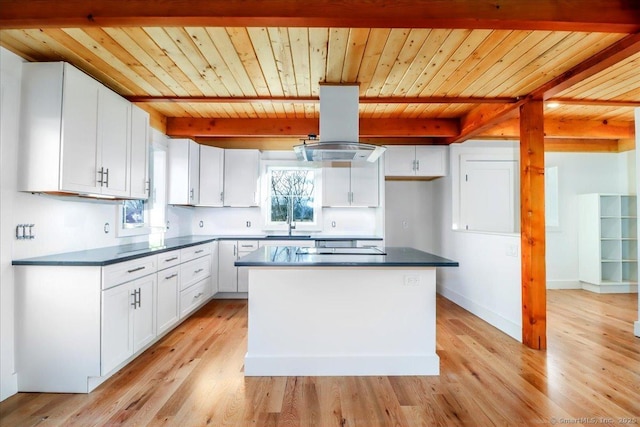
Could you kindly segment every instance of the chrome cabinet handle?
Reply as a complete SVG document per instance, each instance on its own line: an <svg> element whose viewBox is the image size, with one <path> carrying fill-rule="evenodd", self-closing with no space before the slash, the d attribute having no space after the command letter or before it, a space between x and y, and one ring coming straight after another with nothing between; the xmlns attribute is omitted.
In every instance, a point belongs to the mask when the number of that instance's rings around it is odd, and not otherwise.
<svg viewBox="0 0 640 427"><path fill-rule="evenodd" d="M136 272L142 270L146 268L145 266L141 266L130 270L127 270L128 273L131 273Z"/></svg>
<svg viewBox="0 0 640 427"><path fill-rule="evenodd" d="M140 308L141 306L141 288L137 288L139 289L133 291L131 294L134 298L133 302L131 304L134 309Z"/></svg>
<svg viewBox="0 0 640 427"><path fill-rule="evenodd" d="M137 305L138 303L138 308L142 307L141 306L141 288L138 288L137 292L138 294L138 300Z"/></svg>
<svg viewBox="0 0 640 427"><path fill-rule="evenodd" d="M173 261L178 259L177 255L176 257L172 257L172 258L165 259L165 262L168 262Z"/></svg>
<svg viewBox="0 0 640 427"><path fill-rule="evenodd" d="M195 254L198 254L204 252L204 249L200 249L200 250L195 251Z"/></svg>
<svg viewBox="0 0 640 427"><path fill-rule="evenodd" d="M132 297L133 295L133 302L131 304L134 309L136 308L137 300L137 291L134 290L131 294Z"/></svg>
<svg viewBox="0 0 640 427"><path fill-rule="evenodd" d="M224 199L224 192L220 192L220 201L222 202Z"/></svg>
<svg viewBox="0 0 640 427"><path fill-rule="evenodd" d="M194 191L193 187L190 191L190 194L189 197L191 201L194 197Z"/></svg>
<svg viewBox="0 0 640 427"><path fill-rule="evenodd" d="M97 180L97 183L101 185L99 186L102 187L104 183L104 169L102 166L98 172L96 173L100 175L100 179Z"/></svg>
<svg viewBox="0 0 640 427"><path fill-rule="evenodd" d="M178 276L178 274L176 273L173 274L165 277L165 280L168 280Z"/></svg>
<svg viewBox="0 0 640 427"><path fill-rule="evenodd" d="M106 172L104 172L104 175L106 175L106 178L104 182L106 188L107 187L108 189L109 185L109 168L106 168Z"/></svg>
<svg viewBox="0 0 640 427"><path fill-rule="evenodd" d="M197 274L205 270L202 268L199 269L194 271L194 274Z"/></svg>
<svg viewBox="0 0 640 427"><path fill-rule="evenodd" d="M233 256L236 256L236 246L234 243L233 250Z"/></svg>
<svg viewBox="0 0 640 427"><path fill-rule="evenodd" d="M199 297L203 295L203 293L202 292L198 293L198 294L194 296L194 299L198 299Z"/></svg>
<svg viewBox="0 0 640 427"><path fill-rule="evenodd" d="M419 171L420 169L420 165L419 160L416 160L416 170Z"/></svg>

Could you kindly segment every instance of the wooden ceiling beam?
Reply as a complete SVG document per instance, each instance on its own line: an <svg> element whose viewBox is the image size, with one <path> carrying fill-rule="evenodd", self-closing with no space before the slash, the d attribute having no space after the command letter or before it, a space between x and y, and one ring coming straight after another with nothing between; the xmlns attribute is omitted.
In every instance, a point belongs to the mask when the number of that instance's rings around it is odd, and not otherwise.
<svg viewBox="0 0 640 427"><path fill-rule="evenodd" d="M319 134L319 120L303 118L297 119L210 119L188 118L168 118L166 127L167 135L175 137L190 137L194 138L213 137L280 137L289 136L301 138L305 137L309 134ZM359 119L359 133L362 138L375 137L450 137L459 133L458 121L454 119Z"/></svg>
<svg viewBox="0 0 640 427"><path fill-rule="evenodd" d="M640 31L640 3L628 0L591 0L584 6L578 7L572 2L549 0L498 1L494 0L395 0L316 0L311 8L308 3L297 0L191 0L97 0L89 2L82 0L0 0L0 28L86 27L161 26L318 27L375 28L428 28L505 29L630 33Z"/></svg>
<svg viewBox="0 0 640 427"><path fill-rule="evenodd" d="M504 121L518 116L519 107L525 103L527 99L523 99L513 104L487 105L482 105L475 108L464 116L460 122L460 126L461 132L457 135L453 137L449 137L446 141L447 144L464 142L466 140L479 135L491 128Z"/></svg>
<svg viewBox="0 0 640 427"><path fill-rule="evenodd" d="M303 97L218 97L205 96L199 97L146 96L128 96L124 97L131 102L140 104L147 103L209 103L213 104L218 103L319 103L319 96ZM514 103L518 101L518 98L506 97L482 98L484 97L439 97L359 97L359 104L497 104Z"/></svg>
<svg viewBox="0 0 640 427"><path fill-rule="evenodd" d="M612 139L583 139L561 138L544 138L544 152L589 152L614 153L627 150L621 150L620 143L618 140Z"/></svg>
<svg viewBox="0 0 640 427"><path fill-rule="evenodd" d="M594 139L607 139L612 140L635 138L634 123L622 121L572 120L551 119L546 118L544 122L544 132L546 137L555 138ZM518 118L508 120L498 124L491 128L484 131L478 136L486 138L488 137L511 138L515 139L519 138L520 126Z"/></svg>

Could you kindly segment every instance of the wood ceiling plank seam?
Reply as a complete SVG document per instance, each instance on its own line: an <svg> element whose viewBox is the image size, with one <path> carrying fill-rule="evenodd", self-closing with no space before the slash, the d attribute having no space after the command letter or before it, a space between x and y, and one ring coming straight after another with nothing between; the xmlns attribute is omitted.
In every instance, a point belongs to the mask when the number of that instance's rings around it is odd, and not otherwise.
<svg viewBox="0 0 640 427"><path fill-rule="evenodd" d="M192 83L197 88L198 93L191 96L217 96L217 92L204 80L197 67L191 62L171 35L166 32L165 28L153 27L145 27L144 30L149 36L162 50L166 55L175 65ZM191 38L187 35L182 37L187 39L189 44Z"/></svg>
<svg viewBox="0 0 640 427"><path fill-rule="evenodd" d="M440 83L446 76L442 75L448 67L449 62L455 53L464 42L471 32L471 30L454 30L449 33L436 53L435 53L427 67L428 73L423 81L422 89L417 96L431 96Z"/></svg>
<svg viewBox="0 0 640 427"><path fill-rule="evenodd" d="M311 91L311 96L319 96L319 83L325 81L326 77L327 58L328 52L329 28L309 28L309 43L310 69Z"/></svg>
<svg viewBox="0 0 640 427"><path fill-rule="evenodd" d="M247 96L230 69L227 62L231 58L225 59L218 49L210 33L206 28L196 27L197 28L186 27L185 30L191 38L193 43L198 49L204 59L207 63L207 69L216 76L216 81L220 85L224 86L226 92L232 97ZM251 93L255 93L252 86L249 89Z"/></svg>
<svg viewBox="0 0 640 427"><path fill-rule="evenodd" d="M373 119L382 119L385 111L385 105L383 104L374 104L374 111L371 117Z"/></svg>
<svg viewBox="0 0 640 427"><path fill-rule="evenodd" d="M255 91L258 96L269 96L270 94L268 86L253 45L246 28L230 27L226 28L231 44L238 55L249 80L253 86Z"/></svg>
<svg viewBox="0 0 640 427"><path fill-rule="evenodd" d="M296 119L304 119L305 117L305 111L304 104L298 103L292 103Z"/></svg>
<svg viewBox="0 0 640 427"><path fill-rule="evenodd" d="M120 84L128 86L130 90L134 90L134 93L147 93L151 95L160 95L162 92L149 83L136 72L132 70L128 64L108 49L105 45L109 43L106 39L111 39L108 35L99 29L87 28L85 29L71 28L61 30L74 39L80 44L91 50L95 55L110 65L113 70L128 80L132 84ZM100 38L95 40L94 35Z"/></svg>
<svg viewBox="0 0 640 427"><path fill-rule="evenodd" d="M104 31L108 34L118 43L129 52L129 54L133 57L156 79L162 82L171 94L178 96L188 96L188 92L168 73L156 61L145 49L122 28L104 28Z"/></svg>
<svg viewBox="0 0 640 427"><path fill-rule="evenodd" d="M393 28L387 39L368 87L363 89L366 97L378 97L390 73L408 38L410 33L410 29L397 29Z"/></svg>
<svg viewBox="0 0 640 427"><path fill-rule="evenodd" d="M261 27L259 28L247 28L247 31L264 77L268 87L271 96L276 96L280 97L284 96L284 88L280 78L276 63L276 59L270 39L267 28Z"/></svg>
<svg viewBox="0 0 640 427"><path fill-rule="evenodd" d="M442 110L438 113L437 118L454 118L459 117L465 114L473 108L473 104L449 104Z"/></svg>
<svg viewBox="0 0 640 427"><path fill-rule="evenodd" d="M624 107L616 108L615 107L605 112L600 112L593 116L593 120L603 121L624 122L629 122L633 121L634 109L630 108L622 108Z"/></svg>
<svg viewBox="0 0 640 427"><path fill-rule="evenodd" d="M579 99L583 98L592 99L614 99L619 97L612 95L608 95L601 92L609 90L614 93L618 88L615 86L620 82L625 83L629 86L640 87L640 74L638 70L640 67L640 55L631 62L628 66L605 70L593 76L588 81L584 81L577 84L559 94L557 98L566 97L575 98ZM629 100L640 99L640 98L628 98Z"/></svg>
<svg viewBox="0 0 640 427"><path fill-rule="evenodd" d="M304 118L310 119L313 118L317 118L315 106L313 104L305 103L304 106Z"/></svg>
<svg viewBox="0 0 640 427"><path fill-rule="evenodd" d="M258 94L253 83L250 78L240 57L230 38L229 34L226 28L216 27L215 28L207 27L206 30L215 46L228 68L231 74L240 88L242 93L246 96L257 96Z"/></svg>
<svg viewBox="0 0 640 427"><path fill-rule="evenodd" d="M370 33L370 29L366 28L350 28L345 57L345 62L341 79L344 82L357 82L357 78L364 54Z"/></svg>
<svg viewBox="0 0 640 427"><path fill-rule="evenodd" d="M280 28L269 28L267 29L278 72L278 76L282 85L284 92L284 96L291 97L297 96L297 91L290 44L288 33L286 28L278 27Z"/></svg>
<svg viewBox="0 0 640 427"><path fill-rule="evenodd" d="M210 113L211 108L209 106L198 103L192 103L188 104L188 106L192 111L196 112L197 116L200 118L207 118Z"/></svg>
<svg viewBox="0 0 640 427"><path fill-rule="evenodd" d="M349 28L330 28L329 31L328 47L327 52L326 75L324 81L328 83L342 83L342 78L346 55L349 32Z"/></svg>
<svg viewBox="0 0 640 427"><path fill-rule="evenodd" d="M272 107L275 113L277 118L282 118L286 117L286 112L283 103L271 103Z"/></svg>
<svg viewBox="0 0 640 427"><path fill-rule="evenodd" d="M266 105L262 103L251 103L250 105L253 110L255 117L270 117L268 112L267 105Z"/></svg>
<svg viewBox="0 0 640 427"><path fill-rule="evenodd" d="M42 38L45 43L59 51L64 52L65 60L123 96L138 93L143 93L143 90L133 83L130 83L131 87L126 86L120 81L116 79L117 71L111 65L68 34L60 29L46 29L41 31L37 30L25 30L28 32L36 32L38 37Z"/></svg>
<svg viewBox="0 0 640 427"><path fill-rule="evenodd" d="M531 34L531 31L509 31L499 42L486 52L474 70L461 79L458 85L457 94L468 97L480 87L486 84L486 80L498 78L500 74L500 69L497 69L496 58L502 58L511 51L518 48L516 47Z"/></svg>
<svg viewBox="0 0 640 427"><path fill-rule="evenodd" d="M309 38L308 29L302 28L288 28L289 38L291 45L292 59L296 85L296 91L298 96L311 96L310 58L309 45Z"/></svg>
<svg viewBox="0 0 640 427"><path fill-rule="evenodd" d="M50 54L43 53L41 49L37 49L36 46L41 47L42 43L27 37L23 30L0 30L0 46L25 59L30 62L51 61L55 60L60 61L64 60L64 57L56 52L50 50Z"/></svg>
<svg viewBox="0 0 640 427"><path fill-rule="evenodd" d="M191 80L176 64L168 55L165 49L159 46L156 42L143 28L136 27L130 28L122 28L122 31L128 35L132 39L158 64L160 69L164 71L169 76L174 79L179 86L190 96L201 94L200 90Z"/></svg>
<svg viewBox="0 0 640 427"><path fill-rule="evenodd" d="M410 29L409 33L394 62L385 81L384 82L378 96L391 96L398 88L399 84L405 76L410 66L414 61L429 35L430 30L426 29Z"/></svg>
<svg viewBox="0 0 640 427"><path fill-rule="evenodd" d="M371 81L384 47L388 38L390 33L390 29L371 29L360 67L358 73L357 80L360 84L360 95L363 96L370 86Z"/></svg>
<svg viewBox="0 0 640 427"><path fill-rule="evenodd" d="M202 115L197 106L197 104L193 103L179 103L181 104L176 104L185 112L178 117L207 117ZM168 116L166 117L170 117L172 116Z"/></svg>
<svg viewBox="0 0 640 427"><path fill-rule="evenodd" d="M603 83L581 93L586 99L611 100L621 100L640 101L640 74L636 71L631 71L614 76L610 79L608 84Z"/></svg>
<svg viewBox="0 0 640 427"><path fill-rule="evenodd" d="M241 105L244 111L245 117L255 119L259 118L259 117L256 113L256 111L251 104L247 103L246 103L241 104Z"/></svg>
<svg viewBox="0 0 640 427"><path fill-rule="evenodd" d="M479 48L485 44L488 37L489 37L495 32L492 30L472 30L449 59L446 65L442 67L437 77L432 80L432 85L439 84L430 91L437 96L445 96L456 83L460 77L466 75L473 67L474 63L478 63L480 60L477 53Z"/></svg>
<svg viewBox="0 0 640 427"><path fill-rule="evenodd" d="M491 34L491 30L458 30L455 32L460 32L459 44L453 48L451 53L441 65L429 83L429 88L425 87L421 93L437 95L439 93L446 93L446 89L443 89L443 86L450 82L450 77L460 68L467 58L471 56L476 49L487 36Z"/></svg>
<svg viewBox="0 0 640 427"><path fill-rule="evenodd" d="M429 33L413 61L409 66L404 76L398 84L396 89L392 95L396 96L416 97L420 92L428 74L428 66L431 60L451 30L445 29L432 29Z"/></svg>
<svg viewBox="0 0 640 427"><path fill-rule="evenodd" d="M295 111L293 107L292 103L282 103L282 107L284 111L284 118L290 119L294 119L295 117Z"/></svg>
<svg viewBox="0 0 640 427"><path fill-rule="evenodd" d="M509 96L520 96L527 95L528 92L523 92L523 85L517 80L512 80L516 74L527 67L538 57L545 52L559 40L567 34L563 32L548 32L533 32L518 46L507 53L502 59L499 65L495 67L498 71L494 78L486 81L484 85L478 88L474 96L489 96L490 93L496 93L496 87L506 86L502 83L508 81L512 83L508 86Z"/></svg>
<svg viewBox="0 0 640 427"><path fill-rule="evenodd" d="M598 33L587 34L581 33L571 33L537 58L511 78L522 83L522 93L530 93L547 82L559 76L567 70L571 69L606 47L610 44L603 40L602 36ZM490 95L503 92L498 90L490 93ZM504 83L501 88L505 87Z"/></svg>
<svg viewBox="0 0 640 427"><path fill-rule="evenodd" d="M208 50L202 46L205 44L210 45L211 43L203 28L199 27L172 27L164 29L182 53L176 60L188 60L197 72L194 76L203 86L208 87L218 96L231 96L231 94L211 65L208 58L203 51ZM197 33L196 38L190 33Z"/></svg>

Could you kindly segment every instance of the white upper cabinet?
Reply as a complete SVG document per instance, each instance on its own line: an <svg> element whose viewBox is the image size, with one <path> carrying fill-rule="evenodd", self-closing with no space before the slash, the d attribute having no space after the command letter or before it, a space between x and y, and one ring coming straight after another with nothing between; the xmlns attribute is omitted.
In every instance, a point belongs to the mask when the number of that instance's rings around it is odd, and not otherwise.
<svg viewBox="0 0 640 427"><path fill-rule="evenodd" d="M100 186L101 194L123 197L129 197L128 177L129 173L130 126L131 104L126 100L103 86L99 86L98 98L98 153L99 159L97 163L99 168L97 173Z"/></svg>
<svg viewBox="0 0 640 427"><path fill-rule="evenodd" d="M322 205L326 207L342 207L346 206L363 207L374 207L379 205L379 178L378 161L373 163L367 162L347 164L336 167L323 168L323 200Z"/></svg>
<svg viewBox="0 0 640 427"><path fill-rule="evenodd" d="M259 206L259 199L258 194L260 170L260 154L259 150L245 149L226 149L224 155L224 206L235 207L246 207Z"/></svg>
<svg viewBox="0 0 640 427"><path fill-rule="evenodd" d="M446 175L447 147L441 146L388 146L385 155L385 176L392 177L438 177Z"/></svg>
<svg viewBox="0 0 640 427"><path fill-rule="evenodd" d="M135 105L131 105L131 120L130 133L131 137L130 180L130 194L131 198L140 199L148 199L150 185L149 176L149 114Z"/></svg>
<svg viewBox="0 0 640 427"><path fill-rule="evenodd" d="M200 183L199 206L205 206L219 207L223 206L223 200L224 160L224 149L204 145L200 145L200 164L199 168L200 178Z"/></svg>
<svg viewBox="0 0 640 427"><path fill-rule="evenodd" d="M169 139L168 202L168 204L185 205L196 205L199 201L199 157L200 153L199 146L195 141L188 139Z"/></svg>
<svg viewBox="0 0 640 427"><path fill-rule="evenodd" d="M19 187L20 191L104 195L125 198L140 196L131 196L130 179L139 171L131 169L131 103L68 63L56 62L52 63L25 63L23 67L20 136L20 156L23 167L20 168Z"/></svg>

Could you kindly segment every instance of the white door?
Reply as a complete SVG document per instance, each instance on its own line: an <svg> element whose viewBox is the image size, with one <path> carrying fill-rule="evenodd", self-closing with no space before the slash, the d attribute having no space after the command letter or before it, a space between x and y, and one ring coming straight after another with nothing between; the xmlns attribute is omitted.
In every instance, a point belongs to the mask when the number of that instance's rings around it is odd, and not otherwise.
<svg viewBox="0 0 640 427"><path fill-rule="evenodd" d="M322 206L330 207L350 206L351 194L351 177L350 179L351 169L349 163L341 163L340 166L330 167L323 167L323 193Z"/></svg>
<svg viewBox="0 0 640 427"><path fill-rule="evenodd" d="M99 157L98 166L103 168L102 181L103 179L102 194L129 197L129 191L127 182L129 166L130 132L129 124L131 103L103 86L99 90L98 115L98 135Z"/></svg>
<svg viewBox="0 0 640 427"><path fill-rule="evenodd" d="M133 309L133 349L134 353L153 341L156 335L154 306L155 306L156 275L153 274L131 282L131 288L135 293L137 290L136 301L136 305Z"/></svg>
<svg viewBox="0 0 640 427"><path fill-rule="evenodd" d="M158 335L172 327L179 319L179 302L178 298L180 274L180 266L170 268L157 272L157 313L156 317L157 331Z"/></svg>
<svg viewBox="0 0 640 427"><path fill-rule="evenodd" d="M376 207L379 205L379 178L378 161L372 163L368 162L354 163L351 166L351 206Z"/></svg>
<svg viewBox="0 0 640 427"><path fill-rule="evenodd" d="M130 136L131 142L130 175L129 179L130 185L130 197L138 199L148 199L149 193L149 114L135 105L131 105L131 127Z"/></svg>
<svg viewBox="0 0 640 427"><path fill-rule="evenodd" d="M199 171L200 163L199 159L200 153L199 145L194 141L190 140L188 151L189 152L188 163L189 198L189 204L196 205L199 203L199 187L200 175Z"/></svg>
<svg viewBox="0 0 640 427"><path fill-rule="evenodd" d="M421 176L434 177L446 175L446 171L447 147L441 146L415 146L416 154L416 175Z"/></svg>
<svg viewBox="0 0 640 427"><path fill-rule="evenodd" d="M131 289L127 283L107 290L103 291L102 296L101 354L101 375L107 374L133 354L133 345L130 325L132 321L132 304L134 300Z"/></svg>
<svg viewBox="0 0 640 427"><path fill-rule="evenodd" d="M388 146L384 154L385 158L385 176L411 176L415 175L415 146Z"/></svg>
<svg viewBox="0 0 640 427"><path fill-rule="evenodd" d="M200 176L200 189L199 206L209 206L218 207L223 206L223 187L224 165L224 150L220 148L202 145L200 145L200 164L199 168Z"/></svg>
<svg viewBox="0 0 640 427"><path fill-rule="evenodd" d="M238 282L237 269L234 264L237 259L238 250L237 241L219 241L218 290L220 292L238 292Z"/></svg>
<svg viewBox="0 0 640 427"><path fill-rule="evenodd" d="M478 231L513 233L518 231L516 218L518 214L518 169L516 161L483 161L469 160L462 157L461 193L460 208L463 229Z"/></svg>
<svg viewBox="0 0 640 427"><path fill-rule="evenodd" d="M64 190L85 193L95 193L100 191L98 180L99 179L97 162L99 157L97 147L98 93L99 84L93 79L71 66L64 66L64 72L62 118L62 132L61 175L60 189Z"/></svg>
<svg viewBox="0 0 640 427"><path fill-rule="evenodd" d="M258 206L259 171L260 163L260 154L258 150L227 149L224 154L224 206L237 207L245 207Z"/></svg>

